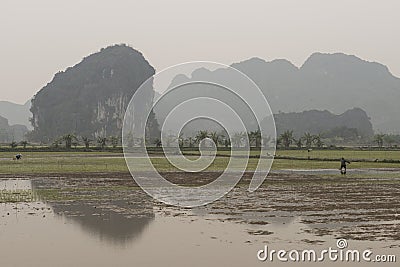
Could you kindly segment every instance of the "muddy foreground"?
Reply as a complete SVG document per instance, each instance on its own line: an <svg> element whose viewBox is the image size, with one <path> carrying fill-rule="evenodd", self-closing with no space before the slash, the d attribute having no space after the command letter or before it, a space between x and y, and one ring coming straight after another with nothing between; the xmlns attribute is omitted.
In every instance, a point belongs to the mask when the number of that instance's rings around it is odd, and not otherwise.
<svg viewBox="0 0 400 267"><path fill-rule="evenodd" d="M155 201L144 193L134 182L129 173L77 173L73 174L19 175L1 175L0 180L0 248L3 266L222 266L266 266L256 258L257 252L267 244L272 249L288 249L299 250L336 248L336 239L343 238L347 240L351 249L372 249L375 254L397 255L400 247L399 223L400 205L400 181L396 178L368 178L324 177L319 175L276 173L270 175L260 189L253 193L247 191L250 173L246 173L240 184L225 197L207 206L193 209L172 207ZM189 186L204 184L216 178L219 173L205 173L201 174L165 173L168 179L176 183ZM362 266L366 263L325 262L323 266ZM297 266L320 266L318 262L305 262ZM268 262L268 266L286 266L287 263ZM396 263L387 263L383 266L396 266Z"/></svg>
<svg viewBox="0 0 400 267"><path fill-rule="evenodd" d="M145 215L154 211L165 215L182 216L190 216L196 218L196 214L211 215L215 220L226 221L255 226L259 228L248 232L254 235L270 235L274 232L267 231L265 226L272 223L278 223L285 224L295 220L309 227L297 233L301 235L307 233L314 235L316 240L303 240L307 242L318 242L318 237L333 236L356 240L381 241L400 241L400 179L392 178L351 178L343 177L321 178L313 175L279 174L270 174L266 182L254 193L247 192L247 185L252 173L246 173L240 184L225 197L207 206L191 210L169 207L150 198L136 185L128 173L85 173L83 174L61 174L43 176L37 175L16 175L12 176L2 175L0 179L30 180L32 184L33 197L36 201L40 200L57 208L55 212L63 212L61 207L69 207L71 211L65 210L65 214L74 213L73 206L84 204L89 209L104 209L104 213L110 212L125 217L131 217L140 214ZM177 184L198 185L205 184L216 178L219 174L210 172L201 174L163 173L169 180ZM90 216L92 212L87 212L86 216Z"/></svg>

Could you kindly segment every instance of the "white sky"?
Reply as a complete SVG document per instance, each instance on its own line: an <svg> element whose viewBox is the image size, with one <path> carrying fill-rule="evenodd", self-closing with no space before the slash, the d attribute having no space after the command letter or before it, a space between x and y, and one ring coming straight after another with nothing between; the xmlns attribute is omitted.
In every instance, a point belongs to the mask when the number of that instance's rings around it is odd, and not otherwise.
<svg viewBox="0 0 400 267"><path fill-rule="evenodd" d="M129 0L102 1L98 0L25 0L1 0L0 5L0 99L23 103L50 81L55 73L77 63L85 56L97 51L102 47L117 43L127 43L141 51L153 66L158 70L183 62L194 60L214 61L229 64L255 56L270 60L278 58L286 58L299 67L312 52L342 52L355 55L370 61L376 61L387 65L394 75L400 76L400 0L249 0L245 1L225 0L143 0L139 1Z"/></svg>

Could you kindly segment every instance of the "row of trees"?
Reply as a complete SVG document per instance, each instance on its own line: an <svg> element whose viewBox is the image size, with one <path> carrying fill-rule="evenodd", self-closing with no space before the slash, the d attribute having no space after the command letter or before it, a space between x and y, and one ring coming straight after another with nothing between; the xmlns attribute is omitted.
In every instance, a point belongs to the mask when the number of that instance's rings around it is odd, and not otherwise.
<svg viewBox="0 0 400 267"><path fill-rule="evenodd" d="M305 148L310 148L314 146L320 148L324 146L324 142L322 140L322 136L321 134L313 135L307 132L302 136L296 139L293 134L293 130L287 130L281 134L277 139L276 143L277 147L281 146L287 149L293 144L295 144L298 148L307 147Z"/></svg>
<svg viewBox="0 0 400 267"><path fill-rule="evenodd" d="M171 146L174 142L178 142L179 147L193 147L200 144L203 140L208 138L212 140L216 146L231 147L229 146L238 147L246 147L248 143L250 146L259 148L263 145L266 146L271 140L271 138L266 136L262 136L259 130L248 132L238 132L233 135L232 138L228 138L225 133L213 131L201 130L196 133L196 135L184 137L182 133L178 138L176 135L171 134L163 137L164 145L160 139L155 139L154 144L159 147L163 145L167 147Z"/></svg>
<svg viewBox="0 0 400 267"><path fill-rule="evenodd" d="M270 136L262 136L260 130L248 132L238 132L233 134L232 138L228 138L224 133L210 132L206 130L202 130L197 132L195 136L190 136L184 137L182 133L179 137L172 134L163 137L164 143L163 145L161 139L154 139L152 144L158 147L164 146L169 147L175 142L178 142L179 147L193 147L199 145L203 140L208 138L212 140L216 146L231 147L245 147L249 146L259 148L262 146L266 146L270 143L275 143L279 147L289 148L293 144L300 148L305 146L306 148L317 147L322 147L324 144L321 139L321 135L313 135L309 133L306 133L298 139L294 138L293 131L288 130L281 134L276 140L272 140ZM73 134L67 134L55 140L52 145L54 147L60 147L63 143L67 149L71 149L73 146L76 147L83 144L88 150L95 140L92 140L87 137L78 137ZM109 144L113 147L116 147L121 144L120 138L112 136L108 138L102 137L97 138L96 142L98 147L103 148ZM128 135L128 146L143 145L139 138L134 139L133 135Z"/></svg>
<svg viewBox="0 0 400 267"><path fill-rule="evenodd" d="M280 146L286 149L293 145L299 148L305 147L308 148L315 147L320 148L324 146L325 144L322 139L324 138L322 134L313 135L309 133L306 133L302 136L296 139L293 134L293 130L287 130L281 134L278 138L276 143L278 147ZM386 134L376 134L371 141L381 148L384 147L385 143L389 147L393 147L394 144L400 144L400 135Z"/></svg>
<svg viewBox="0 0 400 267"><path fill-rule="evenodd" d="M172 134L163 137L164 145L168 147L175 142L178 142L179 147L193 147L199 145L204 139L209 138L218 146L229 147L247 147L247 142L252 147L260 148L262 146L268 146L268 144L274 144L278 147L287 149L294 146L298 148L313 148L311 147L321 148L325 145L322 134L315 134L306 133L302 136L296 139L293 130L287 130L279 135L277 139L273 140L268 136L262 136L259 130L248 132L237 132L229 139L223 132L219 133L214 131L200 130L193 136L184 137L182 134L178 137ZM93 139L83 136L79 137L73 134L67 134L55 140L51 145L56 148L63 146L68 149L82 145L88 150L94 144L103 149L109 145L115 148L121 144L121 139L115 136L105 137L100 137ZM389 148L400 143L400 135L386 134L376 134L371 141L381 148L386 144ZM131 135L127 137L128 142L128 146L143 145L143 141L139 138L135 138ZM11 148L15 148L21 145L24 149L29 145L28 141L14 142L14 141L9 144ZM152 144L160 148L163 144L159 138L149 141L145 141L149 144Z"/></svg>
<svg viewBox="0 0 400 267"><path fill-rule="evenodd" d="M374 137L373 141L377 144L377 146L381 148L382 148L386 143L388 147L393 147L394 144L400 144L400 135L388 134L376 134Z"/></svg>
<svg viewBox="0 0 400 267"><path fill-rule="evenodd" d="M99 137L95 140L85 136L79 137L73 134L67 134L63 136L62 136L54 141L52 144L52 146L57 148L64 144L66 149L71 149L73 145L75 147L76 147L82 144L84 145L86 149L89 149L92 144L97 143L97 146L103 149L109 144L114 148L115 148L121 143L119 137L112 136L107 138L105 137Z"/></svg>
<svg viewBox="0 0 400 267"><path fill-rule="evenodd" d="M203 130L198 132L194 137L192 135L185 138L182 134L178 137L172 134L164 137L165 146L169 147L174 142L179 142L179 147L192 147L199 144L203 139L208 138L212 139L217 146L247 147L247 142L252 147L260 148L262 146L267 146L272 143L279 147L287 149L293 146L300 148L309 148L314 147L321 148L325 145L322 134L316 134L306 133L302 136L298 138L295 138L293 130L287 130L281 134L279 136L276 140L272 140L270 136L262 136L261 131L258 130L249 132L235 132L231 138L226 137L224 133L210 132ZM163 145L160 139L156 139L154 143L157 147Z"/></svg>
<svg viewBox="0 0 400 267"><path fill-rule="evenodd" d="M28 141L25 141L17 142L14 141L10 143L10 147L13 148L17 148L15 147L21 146L25 149L29 144Z"/></svg>

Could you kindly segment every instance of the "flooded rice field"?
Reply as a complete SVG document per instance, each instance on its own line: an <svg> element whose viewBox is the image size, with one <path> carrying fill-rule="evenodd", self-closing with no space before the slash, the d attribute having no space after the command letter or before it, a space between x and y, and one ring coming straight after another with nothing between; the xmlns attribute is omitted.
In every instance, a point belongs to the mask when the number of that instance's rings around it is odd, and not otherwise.
<svg viewBox="0 0 400 267"><path fill-rule="evenodd" d="M325 177L310 174L277 172L270 175L260 189L253 193L247 191L250 174L245 174L244 180L228 195L216 202L201 208L186 209L167 206L150 198L138 187L128 173L109 173L49 175L30 175L0 176L0 240L1 266L224 266L286 266L285 262L263 262L257 259L257 252L267 246L274 249L325 249L336 246L336 240L342 238L347 240L349 248L370 249L375 253L397 255L400 250L400 178L367 178ZM179 184L203 184L215 178L219 173L208 173L200 174L166 173L170 180ZM328 266L353 266L366 264L350 262L323 262ZM315 266L321 263L295 263L299 266ZM383 266L397 266L396 263L384 263Z"/></svg>

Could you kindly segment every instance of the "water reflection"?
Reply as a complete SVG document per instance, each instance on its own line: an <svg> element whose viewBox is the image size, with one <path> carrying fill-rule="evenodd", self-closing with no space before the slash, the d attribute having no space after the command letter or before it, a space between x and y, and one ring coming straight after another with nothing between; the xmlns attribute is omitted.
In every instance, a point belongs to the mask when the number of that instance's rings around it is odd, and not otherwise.
<svg viewBox="0 0 400 267"><path fill-rule="evenodd" d="M31 181L31 187L35 195L39 199L47 198L45 192L51 191L53 196L62 190L64 194L70 194L70 198L74 194L80 194L79 198L84 194L97 198L96 200L78 200L58 201L52 200L46 201L46 205L50 206L56 216L78 225L85 232L97 237L102 241L118 244L126 244L139 237L149 224L153 221L155 216L153 210L152 200L140 190L136 190L132 193L121 195L116 200L114 192L106 187L95 191L86 191L85 187L93 186L87 181L82 181L83 186L78 189L76 184L70 185L66 185L64 179L35 179Z"/></svg>
<svg viewBox="0 0 400 267"><path fill-rule="evenodd" d="M148 210L142 207L129 205L126 201L114 201L107 203L87 203L79 201L81 202L65 203L49 203L56 215L64 217L69 221L80 225L83 230L91 235L96 236L102 241L125 244L130 242L140 236L141 234L154 219L154 215L150 209ZM99 208L99 204L104 207Z"/></svg>

